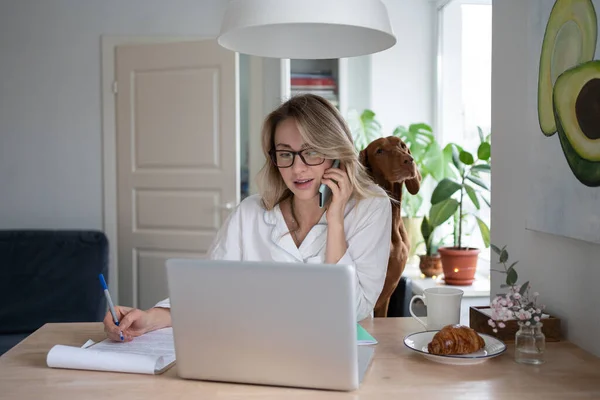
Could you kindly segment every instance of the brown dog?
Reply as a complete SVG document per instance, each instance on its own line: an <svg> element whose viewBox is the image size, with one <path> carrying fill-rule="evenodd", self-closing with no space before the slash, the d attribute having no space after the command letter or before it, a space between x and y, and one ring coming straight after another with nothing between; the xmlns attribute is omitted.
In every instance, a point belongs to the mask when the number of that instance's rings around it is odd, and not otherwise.
<svg viewBox="0 0 600 400"><path fill-rule="evenodd" d="M396 201L392 201L392 218L391 249L384 286L374 308L374 317L386 317L388 309L390 298L397 286L407 261L410 245L401 216L402 185L405 184L409 193L416 194L420 190L421 175L406 144L400 138L392 136L376 139L360 152L360 160L374 181L391 195Z"/></svg>

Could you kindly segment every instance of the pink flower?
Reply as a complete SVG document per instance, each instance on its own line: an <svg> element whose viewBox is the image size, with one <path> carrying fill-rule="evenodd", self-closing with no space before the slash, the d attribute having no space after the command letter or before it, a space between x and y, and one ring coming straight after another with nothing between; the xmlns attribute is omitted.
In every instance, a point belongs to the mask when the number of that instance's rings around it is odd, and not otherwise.
<svg viewBox="0 0 600 400"><path fill-rule="evenodd" d="M540 317L539 316L535 316L534 319L537 323L538 322L540 321Z"/></svg>
<svg viewBox="0 0 600 400"><path fill-rule="evenodd" d="M495 327L493 330L494 333L497 333L498 331Z"/></svg>
<svg viewBox="0 0 600 400"><path fill-rule="evenodd" d="M488 323L491 327L495 327L496 326L495 322L491 319L490 320L489 318Z"/></svg>
<svg viewBox="0 0 600 400"><path fill-rule="evenodd" d="M506 326L503 322L499 322L498 325L499 328L505 328Z"/></svg>
<svg viewBox="0 0 600 400"><path fill-rule="evenodd" d="M519 293L515 293L514 295L514 299L518 300L521 299L521 295Z"/></svg>
<svg viewBox="0 0 600 400"><path fill-rule="evenodd" d="M518 314L518 318L521 320L526 320L527 318L525 314L521 309Z"/></svg>

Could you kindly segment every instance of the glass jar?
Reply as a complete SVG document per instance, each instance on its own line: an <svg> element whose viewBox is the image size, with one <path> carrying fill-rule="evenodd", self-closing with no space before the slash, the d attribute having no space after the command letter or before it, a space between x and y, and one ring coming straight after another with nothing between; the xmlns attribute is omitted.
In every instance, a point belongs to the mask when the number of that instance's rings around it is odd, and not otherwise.
<svg viewBox="0 0 600 400"><path fill-rule="evenodd" d="M532 324L528 326L523 322L518 322L519 328L515 335L515 361L519 363L539 365L544 363L545 341L545 336L542 330L543 323L539 322L534 325Z"/></svg>

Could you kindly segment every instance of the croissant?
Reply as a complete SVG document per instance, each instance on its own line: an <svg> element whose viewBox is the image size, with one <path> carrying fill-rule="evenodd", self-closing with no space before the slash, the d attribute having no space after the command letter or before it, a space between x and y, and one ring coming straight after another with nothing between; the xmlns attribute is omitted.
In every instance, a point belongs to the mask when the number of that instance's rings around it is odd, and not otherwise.
<svg viewBox="0 0 600 400"><path fill-rule="evenodd" d="M428 351L430 354L443 355L450 355L469 354L480 350L486 345L481 336L474 330L466 326L458 325L447 325L435 334L428 346Z"/></svg>

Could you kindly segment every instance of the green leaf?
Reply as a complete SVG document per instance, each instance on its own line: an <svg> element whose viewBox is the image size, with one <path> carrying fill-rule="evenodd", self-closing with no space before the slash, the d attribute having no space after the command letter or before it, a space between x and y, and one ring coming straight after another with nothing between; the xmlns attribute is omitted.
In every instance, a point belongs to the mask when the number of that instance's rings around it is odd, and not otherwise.
<svg viewBox="0 0 600 400"><path fill-rule="evenodd" d="M459 158L464 164L468 165L472 165L474 162L474 158L472 154L464 150L459 153Z"/></svg>
<svg viewBox="0 0 600 400"><path fill-rule="evenodd" d="M496 246L497 245L491 244L491 248L496 254L500 255L501 253L501 249Z"/></svg>
<svg viewBox="0 0 600 400"><path fill-rule="evenodd" d="M471 166L471 170L473 172L491 172L491 166L487 164L479 164Z"/></svg>
<svg viewBox="0 0 600 400"><path fill-rule="evenodd" d="M417 124L412 124L409 126L409 130L413 131L417 131L421 132L424 131L430 133L432 133L432 129L430 125L423 123L415 123Z"/></svg>
<svg viewBox="0 0 600 400"><path fill-rule="evenodd" d="M522 285L520 291L518 292L522 295L520 296L524 296L526 291L527 291L529 284L529 280Z"/></svg>
<svg viewBox="0 0 600 400"><path fill-rule="evenodd" d="M444 170L444 156L442 150L437 142L433 141L428 147L423 155L422 164L426 172L432 175L435 180L439 182L445 177Z"/></svg>
<svg viewBox="0 0 600 400"><path fill-rule="evenodd" d="M471 175L467 175L466 178L467 179L481 187L489 191L489 188L486 183L482 180L478 178Z"/></svg>
<svg viewBox="0 0 600 400"><path fill-rule="evenodd" d="M500 264L501 263L505 263L508 260L509 256L507 251L504 248L501 252L499 259Z"/></svg>
<svg viewBox="0 0 600 400"><path fill-rule="evenodd" d="M491 208L491 204L489 200L488 200L483 196L481 196L481 197L488 206L489 207Z"/></svg>
<svg viewBox="0 0 600 400"><path fill-rule="evenodd" d="M377 138L382 136L382 128L380 123L375 118L375 114L372 110L366 109L359 115L356 110L352 110L349 114L347 120L355 142L355 146L359 151L365 148L369 143Z"/></svg>
<svg viewBox="0 0 600 400"><path fill-rule="evenodd" d="M433 205L451 197L455 192L461 189L461 185L447 178L440 181L434 190L431 197L431 204Z"/></svg>
<svg viewBox="0 0 600 400"><path fill-rule="evenodd" d="M459 157L459 151L456 146L453 146L451 147L452 151L452 159L454 166L458 169L461 174L462 172L462 168L460 164Z"/></svg>
<svg viewBox="0 0 600 400"><path fill-rule="evenodd" d="M509 267L509 269L514 268L514 266L519 262L517 261L513 262Z"/></svg>
<svg viewBox="0 0 600 400"><path fill-rule="evenodd" d="M478 158L482 160L487 160L490 158L491 154L491 146L488 142L483 142L479 145L477 155L478 153Z"/></svg>
<svg viewBox="0 0 600 400"><path fill-rule="evenodd" d="M506 284L510 285L511 286L515 285L518 279L518 275L515 269L514 268L510 268L507 273Z"/></svg>
<svg viewBox="0 0 600 400"><path fill-rule="evenodd" d="M477 217L476 216L477 222L478 224L481 232L482 238L486 247L486 248L490 246L490 232L489 228L485 223L484 221Z"/></svg>
<svg viewBox="0 0 600 400"><path fill-rule="evenodd" d="M424 238L426 242L432 233L433 229L429 223L427 217L424 217L421 226L421 231L423 238Z"/></svg>
<svg viewBox="0 0 600 400"><path fill-rule="evenodd" d="M453 144L447 144L442 151L443 157L443 164L444 166L443 177L446 177L456 179L460 179L458 172L459 172L454 165L453 161L452 152Z"/></svg>
<svg viewBox="0 0 600 400"><path fill-rule="evenodd" d="M450 198L446 199L436 204L432 205L429 215L429 224L434 228L439 226L451 217L452 217L458 208L459 204L457 200Z"/></svg>
<svg viewBox="0 0 600 400"><path fill-rule="evenodd" d="M485 140L483 132L481 128L481 127L478 126L477 128L480 139L480 142L484 142Z"/></svg>
<svg viewBox="0 0 600 400"><path fill-rule="evenodd" d="M464 186L469 197L475 206L479 211L480 208L480 204L476 193L474 189L470 186L465 184Z"/></svg>

